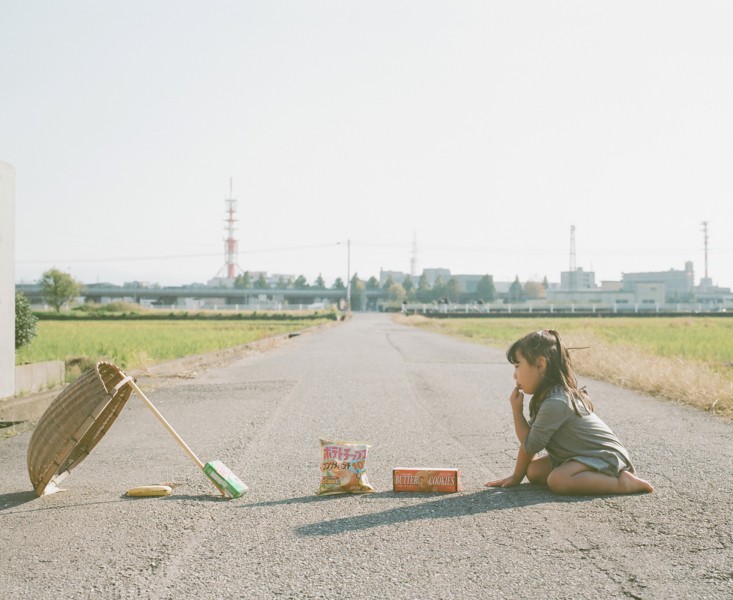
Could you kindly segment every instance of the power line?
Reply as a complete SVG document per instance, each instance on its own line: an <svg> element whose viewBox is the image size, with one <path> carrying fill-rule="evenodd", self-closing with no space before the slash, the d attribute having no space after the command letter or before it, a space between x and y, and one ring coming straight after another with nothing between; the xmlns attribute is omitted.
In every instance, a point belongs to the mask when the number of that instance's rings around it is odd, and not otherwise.
<svg viewBox="0 0 733 600"><path fill-rule="evenodd" d="M199 258L221 257L221 252L212 253L118 257L71 259L58 258L34 259L18 259L15 263L22 264L49 263L67 264L86 263L122 262L165 260L177 260ZM554 249L542 248L533 249L523 248L517 248L469 246L441 246L421 245L421 252L465 252L494 254L498 256L523 255L567 255L567 250L559 248ZM613 256L636 255L659 255L679 253L697 253L699 249L688 248L648 249L591 249L584 249L584 254L591 256L605 254ZM284 252L330 248L339 245L334 243L264 248L245 250L244 255L254 254ZM352 246L377 248L410 250L410 244L392 244L351 241ZM733 248L720 248L708 247L709 252L719 254L733 253Z"/></svg>
<svg viewBox="0 0 733 600"><path fill-rule="evenodd" d="M20 264L49 263L87 263L110 262L125 262L136 261L159 260L179 259L200 258L206 258L214 256L220 256L220 253L211 253L207 254L168 255L162 256L130 257L116 257L100 258L78 259L66 259L62 258L44 259L37 259L17 260L16 262Z"/></svg>
<svg viewBox="0 0 733 600"><path fill-rule="evenodd" d="M123 262L157 260L173 260L199 258L220 257L221 253L187 254L132 257L109 257L105 258L71 259L56 258L50 259L37 259L17 260L16 262L20 264L47 263L87 263L110 262ZM327 248L337 245L335 243L331 244L306 245L274 248L266 248L247 250L246 254L295 251L310 249Z"/></svg>

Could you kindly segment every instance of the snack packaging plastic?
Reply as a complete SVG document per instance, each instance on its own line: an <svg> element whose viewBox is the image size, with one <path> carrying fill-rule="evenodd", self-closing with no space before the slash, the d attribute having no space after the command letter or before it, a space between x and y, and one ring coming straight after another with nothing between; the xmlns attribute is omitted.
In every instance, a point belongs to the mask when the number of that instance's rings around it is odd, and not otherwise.
<svg viewBox="0 0 733 600"><path fill-rule="evenodd" d="M361 443L320 439L321 453L321 480L317 495L325 495L347 493L369 493L375 491L368 481L366 473L366 462L369 445Z"/></svg>

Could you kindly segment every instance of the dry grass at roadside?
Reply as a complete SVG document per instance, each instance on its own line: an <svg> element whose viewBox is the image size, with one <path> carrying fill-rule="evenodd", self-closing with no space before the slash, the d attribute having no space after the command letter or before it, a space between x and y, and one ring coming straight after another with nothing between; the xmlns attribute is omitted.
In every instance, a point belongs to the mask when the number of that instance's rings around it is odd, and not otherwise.
<svg viewBox="0 0 733 600"><path fill-rule="evenodd" d="M657 355L650 351L628 343L614 343L604 340L593 332L592 322L584 331L570 331L562 336L568 346L589 348L571 351L576 370L579 374L645 393L657 397L689 405L733 419L733 369L727 364L709 364L697 360ZM465 321L436 320L417 315L407 317L400 315L395 317L398 322L504 349L517 338L506 335L509 323L503 322L499 335L490 335L483 329L488 323L478 328L473 324L470 328Z"/></svg>
<svg viewBox="0 0 733 600"><path fill-rule="evenodd" d="M609 344L590 334L582 335L575 334L568 342L575 346L589 346L588 349L573 351L572 356L579 374L643 392L650 395L671 400L724 415L733 418L733 377L725 375L709 365L685 359L656 356L633 346Z"/></svg>

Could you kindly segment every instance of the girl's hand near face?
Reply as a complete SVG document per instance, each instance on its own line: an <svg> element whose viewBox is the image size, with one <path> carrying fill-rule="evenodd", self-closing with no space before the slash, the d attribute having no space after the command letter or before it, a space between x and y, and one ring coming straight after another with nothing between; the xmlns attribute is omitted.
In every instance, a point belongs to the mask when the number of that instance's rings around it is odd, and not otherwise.
<svg viewBox="0 0 733 600"><path fill-rule="evenodd" d="M524 392L517 385L512 392L509 399L513 410L523 410Z"/></svg>

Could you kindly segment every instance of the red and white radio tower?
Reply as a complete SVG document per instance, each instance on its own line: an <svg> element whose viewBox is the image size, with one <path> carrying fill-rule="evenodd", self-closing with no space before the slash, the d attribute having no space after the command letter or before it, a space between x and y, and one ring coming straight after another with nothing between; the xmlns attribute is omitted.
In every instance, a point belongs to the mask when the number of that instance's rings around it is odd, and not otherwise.
<svg viewBox="0 0 733 600"><path fill-rule="evenodd" d="M225 263L217 275L219 277L224 270L226 271L226 279L233 281L238 273L241 269L238 264L238 241L234 236L236 219L235 217L237 204L237 200L233 198L232 189L232 178L230 178L230 191L229 198L225 199L226 207L226 225L225 230L227 233L227 237L224 241L225 245Z"/></svg>

